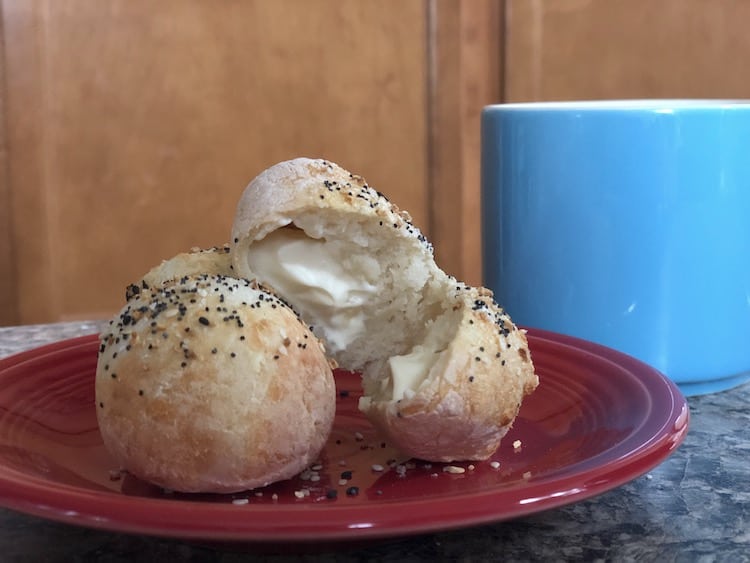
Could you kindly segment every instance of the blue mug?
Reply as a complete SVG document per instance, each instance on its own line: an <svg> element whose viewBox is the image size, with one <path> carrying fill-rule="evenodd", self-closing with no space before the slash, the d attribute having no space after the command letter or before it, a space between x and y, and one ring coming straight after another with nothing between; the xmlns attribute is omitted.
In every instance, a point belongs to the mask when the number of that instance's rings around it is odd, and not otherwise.
<svg viewBox="0 0 750 563"><path fill-rule="evenodd" d="M626 100L620 101L503 104L485 107L482 114L482 253L484 281L517 324L581 337L622 351L650 364L671 378L687 396L728 389L750 379L750 102L711 100Z"/></svg>

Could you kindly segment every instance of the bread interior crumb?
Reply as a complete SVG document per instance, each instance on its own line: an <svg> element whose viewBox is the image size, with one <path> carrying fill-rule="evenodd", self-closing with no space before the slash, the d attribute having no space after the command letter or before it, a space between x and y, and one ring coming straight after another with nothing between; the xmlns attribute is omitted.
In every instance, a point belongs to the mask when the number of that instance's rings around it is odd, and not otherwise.
<svg viewBox="0 0 750 563"><path fill-rule="evenodd" d="M317 209L298 215L290 226L272 231L249 246L247 259L249 268L261 282L275 288L312 327L315 334L325 341L329 352L342 368L369 373L384 373L383 358L405 356L416 351L416 346L424 344L436 320L442 315L449 278L434 263L433 257L416 239L390 233L393 227L382 225L356 213L346 214ZM299 246L294 252L271 250L277 254L263 263L256 256L270 246L289 248L284 240ZM443 345L439 342L433 346L437 350Z"/></svg>

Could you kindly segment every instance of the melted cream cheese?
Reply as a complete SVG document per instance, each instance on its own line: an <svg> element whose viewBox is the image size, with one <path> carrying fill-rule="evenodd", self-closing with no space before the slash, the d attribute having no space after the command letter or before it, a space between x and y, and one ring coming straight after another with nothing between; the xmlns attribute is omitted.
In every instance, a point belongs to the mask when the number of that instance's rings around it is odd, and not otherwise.
<svg viewBox="0 0 750 563"><path fill-rule="evenodd" d="M334 353L344 349L365 332L365 315L363 307L377 291L375 283L381 271L377 262L363 253L359 256L352 253L352 245L342 241L327 241L323 239L312 239L299 229L284 228L275 231L249 247L247 259L248 265L261 282L269 285L289 300L303 317L315 328L323 331L328 345Z"/></svg>
<svg viewBox="0 0 750 563"><path fill-rule="evenodd" d="M407 398L416 391L420 384L424 381L428 374L430 369L437 359L437 352L431 349L425 348L421 346L417 346L409 354L389 357L388 362L390 369L390 377L392 385L392 400L399 400L405 397Z"/></svg>

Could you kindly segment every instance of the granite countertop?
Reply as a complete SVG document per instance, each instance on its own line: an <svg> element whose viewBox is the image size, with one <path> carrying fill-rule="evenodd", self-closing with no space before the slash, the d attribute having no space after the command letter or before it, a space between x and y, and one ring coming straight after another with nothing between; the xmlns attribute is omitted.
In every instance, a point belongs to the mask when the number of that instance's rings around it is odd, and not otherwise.
<svg viewBox="0 0 750 563"><path fill-rule="evenodd" d="M105 532L49 521L0 508L0 560L5 562L48 561L185 561L196 562L273 561L381 561L459 560L464 561L593 560L684 561L750 561L750 383L736 389L716 394L689 398L691 425L684 444L664 462L646 475L598 497L509 522L375 543L356 549L326 551L313 555L263 555L195 545L177 540ZM57 340L97 332L99 324L95 322L70 323L0 328L0 357Z"/></svg>

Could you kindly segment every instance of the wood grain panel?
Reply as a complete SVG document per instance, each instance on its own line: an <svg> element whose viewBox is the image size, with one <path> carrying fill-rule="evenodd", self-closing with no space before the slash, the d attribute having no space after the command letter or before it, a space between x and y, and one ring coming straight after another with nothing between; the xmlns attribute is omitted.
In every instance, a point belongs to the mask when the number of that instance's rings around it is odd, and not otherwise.
<svg viewBox="0 0 750 563"><path fill-rule="evenodd" d="M11 216L11 196L8 181L8 155L6 138L5 115L5 93L2 87L2 79L5 75L5 59L3 49L5 39L0 19L0 326L17 323L18 318L14 255L13 250Z"/></svg>
<svg viewBox="0 0 750 563"><path fill-rule="evenodd" d="M47 214L44 157L43 96L38 79L43 39L33 21L34 13L20 3L4 4L2 17L5 61L3 78L5 127L4 136L7 150L6 183L10 236L13 262L8 280L12 285L10 293L15 300L15 314L11 320L18 322L38 322L54 319L56 291L53 281L49 218ZM25 316L26 310L34 310L46 314ZM21 57L16 46L24 45L24 51ZM16 96L16 92L22 92L23 96Z"/></svg>
<svg viewBox="0 0 750 563"><path fill-rule="evenodd" d="M750 2L743 0L549 0L507 0L505 97L507 101L633 98L704 97L750 97L750 79L746 62L750 53L750 35L747 31L747 23L750 19Z"/></svg>
<svg viewBox="0 0 750 563"><path fill-rule="evenodd" d="M19 321L37 322L108 315L120 305L124 286L162 259L195 245L205 246L226 242L236 201L247 182L264 167L293 156L322 156L350 168L411 212L419 225L427 224L426 93L424 1L339 2L335 0L231 1L174 0L155 3L147 0L92 2L87 0L8 2L2 2L6 41L7 138L10 152L9 181L17 271Z"/></svg>
<svg viewBox="0 0 750 563"><path fill-rule="evenodd" d="M430 105L430 138L431 234L436 251L436 259L444 270L475 286L481 283L480 198L480 117L482 106L500 101L502 74L501 64L503 3L496 0L431 0L429 17L431 54Z"/></svg>

